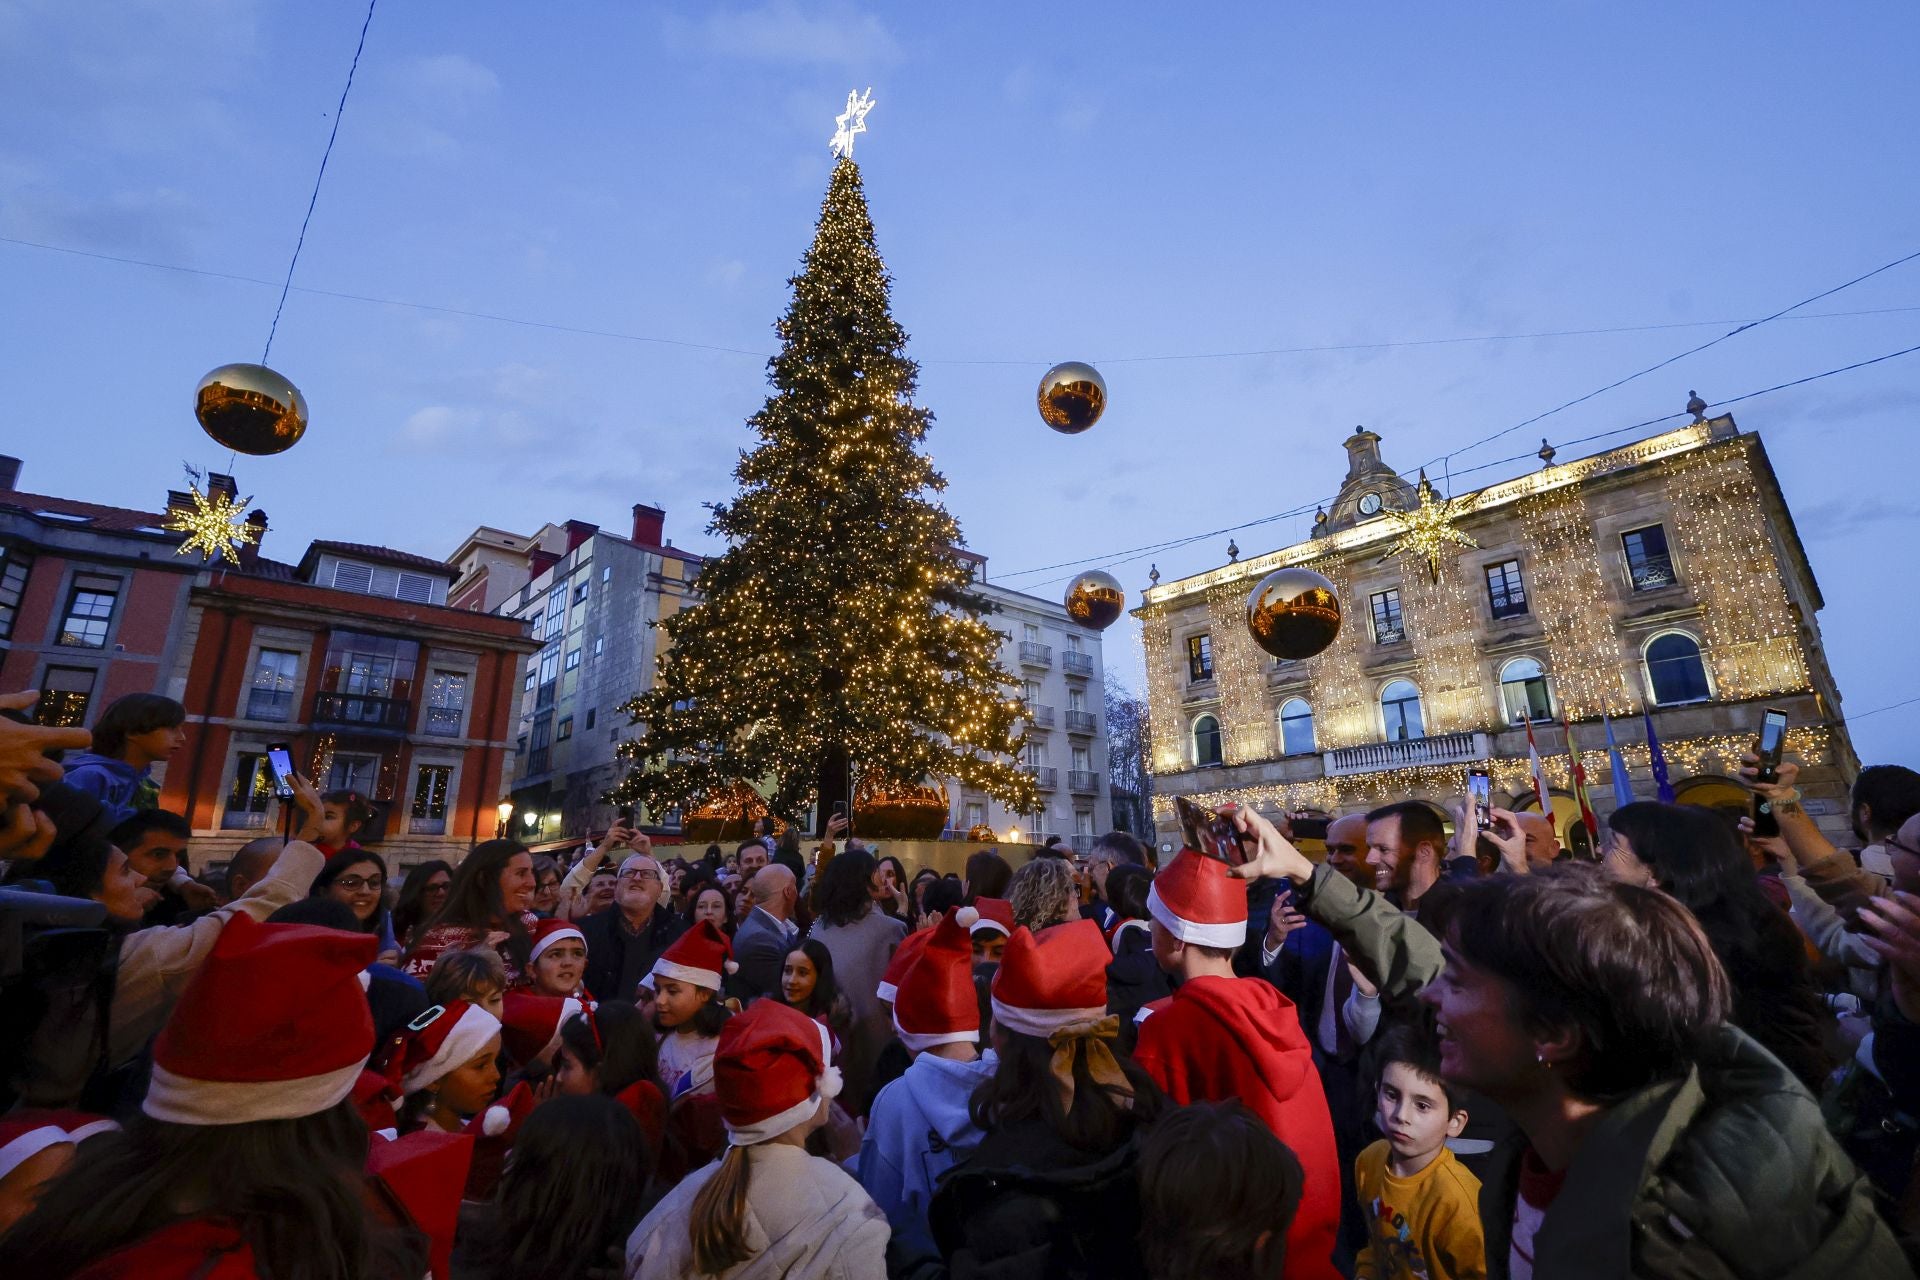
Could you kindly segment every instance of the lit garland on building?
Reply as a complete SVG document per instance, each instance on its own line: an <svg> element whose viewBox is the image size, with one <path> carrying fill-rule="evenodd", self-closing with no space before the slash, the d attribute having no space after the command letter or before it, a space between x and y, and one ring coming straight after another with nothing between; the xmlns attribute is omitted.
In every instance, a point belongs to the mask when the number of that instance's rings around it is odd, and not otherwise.
<svg viewBox="0 0 1920 1280"><path fill-rule="evenodd" d="M660 811L744 780L768 784L773 813L796 817L837 762L898 787L951 776L1022 813L1037 807L1034 779L1015 764L1026 738L1014 728L1023 711L1014 678L999 664L1000 635L981 618L955 520L936 499L946 482L919 448L933 415L913 402L918 370L905 352L907 336L889 311L887 278L854 162L844 157L835 166L814 239L793 285L793 302L776 327L782 346L768 368L774 392L747 424L760 440L737 464L738 497L715 511L711 531L728 539L729 550L702 565L698 600L661 623L666 638L652 689L624 707L641 730L619 750L637 765L615 795Z"/></svg>
<svg viewBox="0 0 1920 1280"><path fill-rule="evenodd" d="M1767 518L1750 460L1743 450L1692 457L1676 466L1670 488L1675 512L1674 528L1690 587L1703 604L1702 629L1716 688L1722 698L1744 699L1807 689L1809 680L1795 615L1775 568L1774 548L1766 538Z"/></svg>
<svg viewBox="0 0 1920 1280"><path fill-rule="evenodd" d="M1215 684L1221 701L1215 710L1221 722L1224 763L1231 765L1270 757L1275 752L1273 721L1265 713L1265 674L1270 661L1253 640L1246 624L1246 594L1236 583L1210 589L1207 597Z"/></svg>
<svg viewBox="0 0 1920 1280"><path fill-rule="evenodd" d="M1306 811L1333 812L1374 803L1379 796L1423 797L1449 806L1466 796L1468 764L1408 767L1286 784L1263 784L1186 794L1193 802L1210 807L1232 802L1252 806L1269 813ZM1664 741L1661 745L1671 770L1689 780L1705 775L1731 778L1737 772L1741 755L1753 749L1752 736L1715 735ZM1825 728L1811 727L1789 730L1786 754L1806 767L1832 763L1832 737ZM1531 794L1527 760L1520 758L1479 762L1490 770L1494 790L1520 804ZM1653 799L1649 755L1645 743L1622 743L1621 752L1641 799ZM1580 757L1597 800L1605 793L1611 767L1606 750L1583 750ZM1570 766L1564 750L1542 756L1550 781L1557 790L1570 789ZM1173 798L1157 795L1153 801L1156 822L1173 820Z"/></svg>
<svg viewBox="0 0 1920 1280"><path fill-rule="evenodd" d="M1523 554L1529 615L1508 633L1485 620L1485 585L1453 538L1421 574L1406 574L1398 585L1412 646L1404 659L1373 644L1367 600L1356 595L1355 577L1388 553L1408 551L1399 521L1369 521L1149 590L1139 611L1147 643L1149 707L1160 744L1153 754L1154 774L1184 774L1191 769L1189 722L1204 704L1188 701L1176 646L1188 626L1211 628L1221 702L1203 706L1229 726L1259 726L1264 755L1229 747L1225 765L1258 765L1279 758L1272 725L1277 704L1296 693L1308 698L1320 751L1379 743L1382 735L1377 689L1402 674L1420 687L1428 737L1475 730L1498 735L1508 728L1499 690L1500 668L1510 656L1539 659L1557 703L1577 722L1636 715L1646 698L1638 644L1667 618L1699 635L1718 704L1810 690L1806 634L1783 578L1784 549L1768 534L1774 523L1759 476L1758 444L1725 418L1702 422L1494 485L1456 501L1471 508L1476 532L1504 514L1510 528L1480 540L1493 548L1512 540ZM1333 580L1347 618L1330 648L1276 679L1258 681L1243 707L1226 689L1246 683L1225 665L1246 627L1225 609L1268 572L1289 565L1309 567ZM1200 800L1251 799L1269 808L1351 809L1390 795L1456 796L1465 790L1466 763L1402 767L1207 792ZM1668 529L1684 592L1639 597L1615 579L1621 554L1614 519L1603 537L1595 520L1620 509L1639 510ZM1697 735L1662 742L1675 777L1735 774L1751 734ZM1849 754L1824 725L1805 725L1791 732L1789 746L1808 765L1830 763ZM1500 789L1517 797L1529 790L1524 756L1487 762ZM1605 750L1587 749L1582 760L1592 783L1602 786L1611 773ZM1624 757L1646 786L1646 746L1622 743ZM1567 785L1566 756L1542 746L1552 780ZM1633 508L1612 505L1622 484L1634 487Z"/></svg>
<svg viewBox="0 0 1920 1280"><path fill-rule="evenodd" d="M1574 719L1629 713L1637 707L1622 662L1623 642L1608 602L1608 588L1596 549L1597 542L1582 483L1578 479L1562 487L1545 489L1525 496L1517 506L1526 541L1531 545L1529 607L1541 625L1548 661L1544 665L1562 705Z"/></svg>

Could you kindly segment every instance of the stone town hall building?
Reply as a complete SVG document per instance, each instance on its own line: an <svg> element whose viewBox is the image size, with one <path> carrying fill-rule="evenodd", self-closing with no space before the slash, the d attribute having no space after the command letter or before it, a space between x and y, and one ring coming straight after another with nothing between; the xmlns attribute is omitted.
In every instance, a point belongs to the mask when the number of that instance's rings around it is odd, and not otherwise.
<svg viewBox="0 0 1920 1280"><path fill-rule="evenodd" d="M1654 798L1641 711L1649 709L1680 801L1743 808L1747 798L1730 780L1770 705L1789 712L1788 758L1800 760L1809 810L1836 835L1846 829L1846 790L1858 768L1814 618L1823 600L1761 441L1724 416L1707 420L1696 400L1689 425L1590 457L1557 463L1547 449L1540 471L1455 497L1456 526L1474 545L1445 544L1434 579L1424 554L1383 557L1419 493L1381 460L1380 437L1362 428L1347 440L1348 478L1307 541L1148 589L1136 614L1144 625L1156 814L1165 829L1173 796L1251 801L1263 808L1348 813L1411 796L1450 806L1463 794L1470 764L1489 765L1498 804L1535 809L1527 774L1527 721L1546 763L1563 840L1574 825L1562 709L1570 715L1596 809L1604 816L1614 802L1601 715L1610 714L1636 796ZM1245 597L1266 573L1301 564L1333 580L1343 605L1343 626L1331 647L1311 659L1281 662L1255 647L1245 623Z"/></svg>

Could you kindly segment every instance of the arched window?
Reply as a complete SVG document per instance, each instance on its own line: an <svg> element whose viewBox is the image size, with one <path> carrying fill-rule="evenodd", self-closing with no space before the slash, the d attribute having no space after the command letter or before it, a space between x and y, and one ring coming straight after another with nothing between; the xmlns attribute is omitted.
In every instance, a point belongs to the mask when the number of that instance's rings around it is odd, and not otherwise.
<svg viewBox="0 0 1920 1280"><path fill-rule="evenodd" d="M1193 759L1196 766L1220 765L1223 761L1221 732L1219 722L1214 715L1201 715L1193 724Z"/></svg>
<svg viewBox="0 0 1920 1280"><path fill-rule="evenodd" d="M1282 755L1311 754L1316 750L1311 706L1305 699L1293 698L1283 703L1279 710L1278 719Z"/></svg>
<svg viewBox="0 0 1920 1280"><path fill-rule="evenodd" d="M1419 689L1409 680L1397 679L1388 683L1382 690L1380 696L1384 734L1387 741L1424 738L1424 725Z"/></svg>
<svg viewBox="0 0 1920 1280"><path fill-rule="evenodd" d="M1648 683L1655 705L1669 705L1709 700L1712 692L1699 643L1691 635L1678 631L1659 634L1650 640L1643 651Z"/></svg>
<svg viewBox="0 0 1920 1280"><path fill-rule="evenodd" d="M1508 723L1549 722L1554 718L1547 680L1541 665L1532 658L1522 657L1511 660L1503 666L1500 677L1502 701Z"/></svg>

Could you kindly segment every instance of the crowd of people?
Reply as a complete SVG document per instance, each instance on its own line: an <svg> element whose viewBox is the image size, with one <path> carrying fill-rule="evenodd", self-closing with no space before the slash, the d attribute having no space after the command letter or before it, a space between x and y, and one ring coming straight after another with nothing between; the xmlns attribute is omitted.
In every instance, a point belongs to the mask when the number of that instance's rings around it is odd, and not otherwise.
<svg viewBox="0 0 1920 1280"><path fill-rule="evenodd" d="M1911 1276L1920 1216L1920 773L1891 765L1863 769L1850 797L1859 851L1835 848L1801 803L1794 764L1743 775L1778 820L1777 836L1703 808L1639 801L1608 814L1594 863L1570 857L1547 816L1413 799L1331 820L1313 859L1287 817L1227 804L1240 860L1184 849L1163 857L1123 831L1071 848L972 851L960 873L908 868L835 824L815 847L769 819L731 848L665 859L626 814L573 858L550 858L504 838L398 871L378 849L375 805L295 778L284 827L195 876L192 826L159 807L147 773L179 747L185 708L156 694L121 699L91 732L28 723L31 692L0 699L0 1218L0 1276L301 1280L656 1277L1187 1278Z"/></svg>

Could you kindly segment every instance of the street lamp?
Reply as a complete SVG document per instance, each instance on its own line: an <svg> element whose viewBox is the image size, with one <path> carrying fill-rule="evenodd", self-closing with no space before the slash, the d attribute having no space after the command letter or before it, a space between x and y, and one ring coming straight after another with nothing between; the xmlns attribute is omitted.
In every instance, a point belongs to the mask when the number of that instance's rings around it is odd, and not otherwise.
<svg viewBox="0 0 1920 1280"><path fill-rule="evenodd" d="M497 819L496 838L504 838L515 807L511 799L503 798L496 806Z"/></svg>

